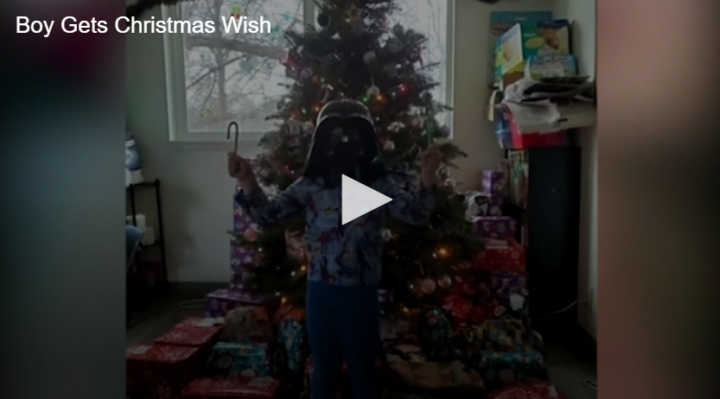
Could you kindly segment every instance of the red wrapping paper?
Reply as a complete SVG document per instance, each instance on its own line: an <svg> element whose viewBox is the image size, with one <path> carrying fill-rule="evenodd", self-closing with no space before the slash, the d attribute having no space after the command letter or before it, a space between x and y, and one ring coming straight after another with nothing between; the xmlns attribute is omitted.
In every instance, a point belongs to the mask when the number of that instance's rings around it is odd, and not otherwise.
<svg viewBox="0 0 720 399"><path fill-rule="evenodd" d="M195 317L191 317L178 324L154 341L156 344L185 346L196 347L211 347L216 341L222 329L222 325L220 319Z"/></svg>
<svg viewBox="0 0 720 399"><path fill-rule="evenodd" d="M203 359L198 356L198 347L168 345L135 345L126 350L126 372L127 376L126 387L128 398L136 399L173 399L179 394L183 385L197 376L201 369Z"/></svg>
<svg viewBox="0 0 720 399"><path fill-rule="evenodd" d="M495 247L489 246L483 252L479 254L474 263L475 268L479 270L492 271L521 272L526 272L526 255L524 247L514 241L510 241L506 247Z"/></svg>
<svg viewBox="0 0 720 399"><path fill-rule="evenodd" d="M206 378L194 380L183 389L180 397L183 399L200 399L215 398L238 399L256 399L264 398L271 399L278 398L281 390L280 389L282 385L281 381L268 377L228 377L224 378Z"/></svg>
<svg viewBox="0 0 720 399"><path fill-rule="evenodd" d="M487 399L566 399L562 394L558 392L554 385L547 383L526 383L515 386L504 388L497 391L490 395Z"/></svg>

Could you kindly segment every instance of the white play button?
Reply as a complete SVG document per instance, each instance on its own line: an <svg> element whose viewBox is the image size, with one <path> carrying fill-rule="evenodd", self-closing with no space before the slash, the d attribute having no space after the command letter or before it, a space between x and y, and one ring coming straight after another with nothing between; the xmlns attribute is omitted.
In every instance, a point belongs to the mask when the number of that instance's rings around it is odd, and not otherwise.
<svg viewBox="0 0 720 399"><path fill-rule="evenodd" d="M341 198L342 226L369 212L392 201L392 199L342 174Z"/></svg>

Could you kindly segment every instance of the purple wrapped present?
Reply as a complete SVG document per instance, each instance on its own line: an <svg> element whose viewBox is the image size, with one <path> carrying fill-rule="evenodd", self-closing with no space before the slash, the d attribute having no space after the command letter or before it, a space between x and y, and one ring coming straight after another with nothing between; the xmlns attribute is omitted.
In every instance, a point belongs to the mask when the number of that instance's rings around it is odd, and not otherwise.
<svg viewBox="0 0 720 399"><path fill-rule="evenodd" d="M521 272L481 272L479 276L479 289L476 300L480 302L489 318L501 318L505 316L519 316L528 314L528 304L527 273Z"/></svg>
<svg viewBox="0 0 720 399"><path fill-rule="evenodd" d="M478 234L485 238L491 238L501 240L507 240L514 239L516 230L516 222L512 218L504 216L485 216L479 217L473 219L476 225Z"/></svg>
<svg viewBox="0 0 720 399"><path fill-rule="evenodd" d="M276 302L276 297L263 297L253 296L248 293L241 290L220 289L206 295L206 315L209 317L224 317L227 312L241 306L260 306L267 307Z"/></svg>
<svg viewBox="0 0 720 399"><path fill-rule="evenodd" d="M504 172L492 170L487 170L482 172L482 182L483 192L489 195L494 196L500 196L504 195L506 189L507 183L507 177Z"/></svg>
<svg viewBox="0 0 720 399"><path fill-rule="evenodd" d="M234 203L233 218L233 226L234 230L243 232L252 226L252 222L247 216L243 215L242 211L238 205Z"/></svg>
<svg viewBox="0 0 720 399"><path fill-rule="evenodd" d="M498 195L479 195L474 197L475 202L477 205L477 214L474 216L500 216L502 213L503 197Z"/></svg>
<svg viewBox="0 0 720 399"><path fill-rule="evenodd" d="M231 258L230 262L232 271L237 274L242 274L247 273L248 266L254 264L256 260L254 250L236 245L234 242L231 242Z"/></svg>
<svg viewBox="0 0 720 399"><path fill-rule="evenodd" d="M241 265L254 263L255 259L255 254L253 249L237 245L233 242L231 242L231 267L236 273L241 272ZM247 216L243 215L241 208L233 200L233 230L237 232L244 233L253 228L251 220ZM236 194L240 189L239 184L236 188Z"/></svg>

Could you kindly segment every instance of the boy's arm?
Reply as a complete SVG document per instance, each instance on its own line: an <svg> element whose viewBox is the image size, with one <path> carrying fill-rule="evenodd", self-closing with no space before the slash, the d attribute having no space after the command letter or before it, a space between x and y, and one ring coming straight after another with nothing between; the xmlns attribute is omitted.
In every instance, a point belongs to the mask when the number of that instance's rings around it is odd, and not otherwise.
<svg viewBox="0 0 720 399"><path fill-rule="evenodd" d="M302 211L305 206L305 191L307 186L302 178L292 183L287 189L271 199L268 198L259 186L256 186L248 192L241 190L234 197L235 201L241 208L244 214L260 227L271 225L285 219L289 218Z"/></svg>
<svg viewBox="0 0 720 399"><path fill-rule="evenodd" d="M422 225L428 223L435 206L434 186L426 184L417 184L409 189L405 189L400 186L390 178L387 177L382 180L378 191L393 199L387 206L391 216L406 223L414 225Z"/></svg>

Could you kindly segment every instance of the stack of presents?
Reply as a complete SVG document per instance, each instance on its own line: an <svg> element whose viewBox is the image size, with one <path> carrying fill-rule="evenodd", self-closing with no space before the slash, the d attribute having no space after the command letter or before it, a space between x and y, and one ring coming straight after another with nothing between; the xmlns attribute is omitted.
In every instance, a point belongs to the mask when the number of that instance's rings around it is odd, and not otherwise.
<svg viewBox="0 0 720 399"><path fill-rule="evenodd" d="M383 398L404 399L426 399L451 397L501 399L541 399L562 398L548 381L541 337L529 328L524 248L514 240L515 223L501 214L506 181L504 172L489 171L484 174L484 197L476 195L476 206L469 206L469 212L479 211L474 218L479 233L488 238L489 246L472 264L464 265L471 270L453 284L453 289L440 308L418 310L413 322L396 319L383 320L378 365L383 381ZM234 275L229 287L209 294L206 299L206 316L186 319L152 343L132 346L126 351L128 399L273 398L310 397L312 361L307 345L304 310L290 308L270 298L257 298L243 292L243 268L253 263L254 255L245 249L233 247L232 263ZM338 382L338 398L351 398L347 370L343 370ZM249 222L236 208L235 229L242 230L249 227Z"/></svg>
<svg viewBox="0 0 720 399"><path fill-rule="evenodd" d="M562 146L568 143L566 130L594 125L596 117L593 95L594 85L589 76L580 76L578 61L571 51L571 21L564 19L555 19L552 11L535 11L521 12L497 11L491 13L490 25L492 72L488 83L495 88L488 101L488 119L496 124L496 133L501 147L505 149L526 149L535 147Z"/></svg>

